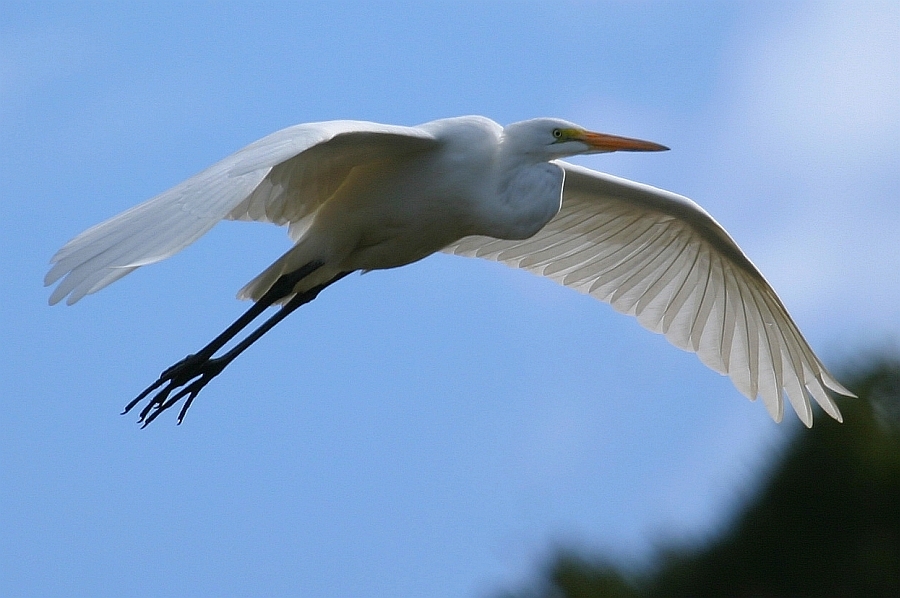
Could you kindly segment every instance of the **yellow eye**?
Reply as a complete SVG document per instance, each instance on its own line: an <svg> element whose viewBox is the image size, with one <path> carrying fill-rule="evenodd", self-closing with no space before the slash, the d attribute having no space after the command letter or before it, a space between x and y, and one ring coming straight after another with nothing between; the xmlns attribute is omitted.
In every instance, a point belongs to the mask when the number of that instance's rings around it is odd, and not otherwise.
<svg viewBox="0 0 900 598"><path fill-rule="evenodd" d="M562 130L558 128L554 129L553 128L552 134L555 139L560 139L562 136Z"/></svg>

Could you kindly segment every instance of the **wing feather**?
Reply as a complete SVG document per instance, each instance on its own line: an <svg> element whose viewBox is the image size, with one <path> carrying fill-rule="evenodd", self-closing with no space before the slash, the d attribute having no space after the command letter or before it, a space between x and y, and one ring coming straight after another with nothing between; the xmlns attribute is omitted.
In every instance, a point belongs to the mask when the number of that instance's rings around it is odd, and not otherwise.
<svg viewBox="0 0 900 598"><path fill-rule="evenodd" d="M700 207L685 197L559 161L565 172L562 209L540 232L526 240L503 240L484 237L467 237L446 248L445 252L495 260L542 275L610 303L616 310L635 316L646 329L663 334L677 347L697 353L703 364L730 377L736 388L753 400L759 396L774 420L782 420L785 396L805 425L812 425L811 397L834 419L842 417L827 390L850 396L850 392L836 381L813 352L770 285L722 227Z"/></svg>
<svg viewBox="0 0 900 598"><path fill-rule="evenodd" d="M437 143L434 137L422 129L356 121L333 121L299 125L276 132L242 149L187 180L153 198L83 232L63 246L51 259L52 266L45 278L45 286L63 279L49 298L52 305L65 298L70 305L139 267L168 258L192 243L224 218L265 221L281 225L291 224L289 234L296 239L307 229L309 218L335 190L354 167L375 159L393 159L431 148Z"/></svg>

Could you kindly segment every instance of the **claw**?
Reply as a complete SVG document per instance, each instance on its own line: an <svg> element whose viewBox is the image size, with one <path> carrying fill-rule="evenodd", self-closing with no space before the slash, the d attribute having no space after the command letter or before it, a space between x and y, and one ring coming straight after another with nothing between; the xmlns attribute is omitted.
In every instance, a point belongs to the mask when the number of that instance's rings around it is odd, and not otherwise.
<svg viewBox="0 0 900 598"><path fill-rule="evenodd" d="M143 400L155 392L139 414L138 421L142 428L147 426L162 413L183 399L187 398L177 418L177 423L181 423L189 407L201 389L223 370L230 360L226 358L213 359L203 354L192 354L162 372L157 380L142 392L124 408L123 414L127 413Z"/></svg>
<svg viewBox="0 0 900 598"><path fill-rule="evenodd" d="M295 295L275 313L218 359L212 357L267 308L292 294L297 282L323 265L322 262L311 262L305 266L279 278L270 290L222 333L197 353L190 355L163 371L157 380L126 405L123 416L149 396L151 397L139 414L138 423L145 428L162 413L184 399L184 403L177 418L177 424L181 423L193 401L202 389L232 361L270 329L300 306L314 300L325 287L348 275L350 271L339 273L327 282Z"/></svg>

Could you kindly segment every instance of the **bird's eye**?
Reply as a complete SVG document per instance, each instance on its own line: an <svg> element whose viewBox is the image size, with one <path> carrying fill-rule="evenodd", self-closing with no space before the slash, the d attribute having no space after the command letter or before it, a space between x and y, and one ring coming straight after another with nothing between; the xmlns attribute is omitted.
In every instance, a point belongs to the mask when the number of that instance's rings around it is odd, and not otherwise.
<svg viewBox="0 0 900 598"><path fill-rule="evenodd" d="M562 130L558 128L554 129L553 128L552 134L555 139L560 139L562 136Z"/></svg>

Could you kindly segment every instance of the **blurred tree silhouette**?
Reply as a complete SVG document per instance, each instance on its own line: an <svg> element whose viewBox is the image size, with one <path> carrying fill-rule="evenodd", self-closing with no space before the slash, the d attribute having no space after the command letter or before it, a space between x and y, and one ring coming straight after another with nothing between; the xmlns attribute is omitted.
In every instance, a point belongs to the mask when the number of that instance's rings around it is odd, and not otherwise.
<svg viewBox="0 0 900 598"><path fill-rule="evenodd" d="M562 551L549 566L537 589L507 596L521 598L736 597L900 597L900 359L878 358L844 377L861 399L842 400L843 425L820 415L813 430L800 430L774 467L755 500L745 506L725 532L699 547L673 548L663 551L649 570L633 574L618 569L602 558L591 559Z"/></svg>

